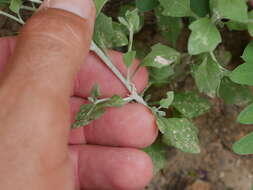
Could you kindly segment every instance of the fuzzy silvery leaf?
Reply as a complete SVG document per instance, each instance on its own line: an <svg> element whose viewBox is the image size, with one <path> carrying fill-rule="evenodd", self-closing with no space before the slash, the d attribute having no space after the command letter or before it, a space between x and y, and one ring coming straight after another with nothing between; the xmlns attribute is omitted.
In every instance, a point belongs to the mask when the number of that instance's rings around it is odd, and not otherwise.
<svg viewBox="0 0 253 190"><path fill-rule="evenodd" d="M200 149L198 143L198 129L188 120L184 118L168 118L163 121L166 122L167 127L164 130L164 135L162 136L163 142L167 144L175 147L179 149L184 152L191 153L200 153Z"/></svg>
<svg viewBox="0 0 253 190"><path fill-rule="evenodd" d="M222 77L223 77L221 68L220 67L215 61L214 62L210 56L202 56L202 63L198 66L196 66L193 72L193 77L194 75L195 82L200 92L202 92L206 94L211 97L213 97L215 96L221 81Z"/></svg>
<svg viewBox="0 0 253 190"><path fill-rule="evenodd" d="M192 23L189 27L190 28L192 32L189 38L188 45L188 51L191 55L195 55L206 52L210 52L214 50L221 41L221 37L219 31L209 18L201 18Z"/></svg>
<svg viewBox="0 0 253 190"><path fill-rule="evenodd" d="M91 103L82 105L78 114L77 115L75 122L72 126L72 128L77 128L82 127L87 125L94 120L98 119L99 118L106 112L106 108L111 107L118 107L122 106L126 103L121 97L117 96L113 96L107 100L100 103L93 102Z"/></svg>
<svg viewBox="0 0 253 190"><path fill-rule="evenodd" d="M179 93L175 94L174 100L172 106L177 110L183 115L188 118L195 118L209 111L210 107L210 105L209 101L205 98L201 97L197 94L194 92L188 91L190 92Z"/></svg>
<svg viewBox="0 0 253 190"><path fill-rule="evenodd" d="M169 66L174 63L176 63L180 61L180 53L178 52L174 49L159 43L152 47L152 51L146 56L142 62L142 65L145 66L151 67L160 68L164 67Z"/></svg>

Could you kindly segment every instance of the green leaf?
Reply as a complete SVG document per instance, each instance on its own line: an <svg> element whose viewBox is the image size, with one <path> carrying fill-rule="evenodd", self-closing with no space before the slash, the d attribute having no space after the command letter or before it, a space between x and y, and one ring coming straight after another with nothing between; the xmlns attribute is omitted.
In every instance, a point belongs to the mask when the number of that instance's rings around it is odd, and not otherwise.
<svg viewBox="0 0 253 190"><path fill-rule="evenodd" d="M160 68L171 65L172 63L176 63L179 62L180 58L180 53L178 52L174 49L164 45L160 44L157 44L152 47L152 51L145 57L142 63L143 66L153 67Z"/></svg>
<svg viewBox="0 0 253 190"><path fill-rule="evenodd" d="M197 135L198 131L196 127L188 120L184 118L168 118L167 120L166 118L166 123L167 127L165 129L164 135L162 136L163 140L163 142L169 145L171 145L179 149L184 152L193 153L200 153L200 149L198 145L198 139Z"/></svg>
<svg viewBox="0 0 253 190"><path fill-rule="evenodd" d="M229 20L231 21L226 22L226 26L230 29L229 30L233 31L231 30L242 31L247 30L247 25L245 23L235 22L237 21L233 21Z"/></svg>
<svg viewBox="0 0 253 190"><path fill-rule="evenodd" d="M247 46L245 49L243 54L242 57L243 60L248 63L252 63L253 65L253 53L252 55L253 49L253 41L251 41Z"/></svg>
<svg viewBox="0 0 253 190"><path fill-rule="evenodd" d="M253 154L253 132L249 134L234 144L232 148L235 153L242 155Z"/></svg>
<svg viewBox="0 0 253 190"><path fill-rule="evenodd" d="M203 17L207 15L208 13L209 15L209 0L190 0L190 6L193 11L200 17Z"/></svg>
<svg viewBox="0 0 253 190"><path fill-rule="evenodd" d="M163 8L159 7L155 10L155 13L159 30L160 30L163 37L171 43L173 47L176 47L177 41L180 35L183 28L182 18L166 16L162 15L162 9Z"/></svg>
<svg viewBox="0 0 253 190"><path fill-rule="evenodd" d="M235 82L241 84L249 85L253 85L253 63L245 63L239 66L234 70L233 71L230 76L230 79Z"/></svg>
<svg viewBox="0 0 253 190"><path fill-rule="evenodd" d="M221 37L219 32L215 25L212 23L210 19L206 18L201 18L192 23L189 27L190 28L192 32L189 38L188 45L188 50L190 54L194 55L206 52L210 52L214 50L221 41Z"/></svg>
<svg viewBox="0 0 253 190"><path fill-rule="evenodd" d="M165 66L167 67L158 68L152 67L148 68L149 73L149 77L150 83L158 85L166 84L170 82L170 77L173 76L174 72L174 71L171 66Z"/></svg>
<svg viewBox="0 0 253 190"><path fill-rule="evenodd" d="M192 11L190 7L190 0L159 0L161 5L164 9L163 13L165 16L182 17L192 16Z"/></svg>
<svg viewBox="0 0 253 190"><path fill-rule="evenodd" d="M108 0L94 0L94 3L96 7L96 13L98 16L104 6Z"/></svg>
<svg viewBox="0 0 253 190"><path fill-rule="evenodd" d="M253 17L253 10L251 10L248 14L248 15L250 22L248 24L248 31L251 36L253 36L253 21L252 23Z"/></svg>
<svg viewBox="0 0 253 190"><path fill-rule="evenodd" d="M17 14L19 14L20 8L22 6L23 2L22 0L11 0L11 3L9 9L10 7L10 10Z"/></svg>
<svg viewBox="0 0 253 190"><path fill-rule="evenodd" d="M136 53L136 51L129 51L131 52L127 52L127 53L123 55L124 64L129 68L132 64L134 59L135 59Z"/></svg>
<svg viewBox="0 0 253 190"><path fill-rule="evenodd" d="M169 91L169 93L168 91L166 95L168 96L164 99L160 100L160 106L163 108L168 109L169 107L172 103L174 99L174 92L173 91Z"/></svg>
<svg viewBox="0 0 253 190"><path fill-rule="evenodd" d="M125 13L125 17L118 17L119 22L124 25L124 26L128 28L128 30L132 32L133 33L137 32L139 31L141 26L140 17L138 13L138 9L133 9L135 10L129 10Z"/></svg>
<svg viewBox="0 0 253 190"><path fill-rule="evenodd" d="M231 81L228 77L224 77L222 80L219 90L219 96L224 100L225 104L234 104L240 106L245 105L253 101L253 97L250 89L249 88L249 87L243 85L237 84Z"/></svg>
<svg viewBox="0 0 253 190"><path fill-rule="evenodd" d="M114 22L112 22L112 18L111 17L107 17L105 14L101 13L97 16L97 17L94 30L93 39L99 47L103 49L110 48L120 47L124 46L128 44L128 41L124 30L122 25L118 23Z"/></svg>
<svg viewBox="0 0 253 190"><path fill-rule="evenodd" d="M149 11L155 8L159 5L159 1L157 0L136 0L136 6L139 10L143 12L148 11Z"/></svg>
<svg viewBox="0 0 253 190"><path fill-rule="evenodd" d="M223 18L230 19L234 21L243 22L247 22L248 18L247 11L248 7L247 6L246 1L242 0L210 0L210 7L213 13L213 17L217 19L221 19Z"/></svg>
<svg viewBox="0 0 253 190"><path fill-rule="evenodd" d="M163 134L165 134L166 130L167 126L168 127L167 123L167 119L161 116L156 116L156 123L160 132Z"/></svg>
<svg viewBox="0 0 253 190"><path fill-rule="evenodd" d="M72 126L73 130L75 128L79 128L87 125L94 120L98 119L100 117L106 112L106 108L111 107L119 107L124 105L125 103L125 102L121 97L117 96L113 96L113 97L108 99L108 100L98 103L93 103L82 105L78 114L77 115L75 122Z"/></svg>
<svg viewBox="0 0 253 190"><path fill-rule="evenodd" d="M157 141L150 146L144 149L145 152L151 157L154 167L154 174L155 174L161 169L165 166L166 160L166 148L167 146L161 142L159 141Z"/></svg>
<svg viewBox="0 0 253 190"><path fill-rule="evenodd" d="M243 124L253 124L253 104L251 104L245 108L239 115L237 119L237 121Z"/></svg>
<svg viewBox="0 0 253 190"><path fill-rule="evenodd" d="M99 98L101 96L100 89L98 84L95 84L92 89L91 92L91 97L95 98Z"/></svg>
<svg viewBox="0 0 253 190"><path fill-rule="evenodd" d="M194 78L199 91L204 93L211 97L215 97L216 93L221 81L222 76L222 72L218 64L209 56L205 56L201 64L198 66L197 67L193 73Z"/></svg>
<svg viewBox="0 0 253 190"><path fill-rule="evenodd" d="M176 108L176 110L177 110L186 117L189 118L194 118L199 116L209 111L210 107L210 105L207 99L199 96L198 94L189 91L189 92L175 94L174 100L172 106Z"/></svg>

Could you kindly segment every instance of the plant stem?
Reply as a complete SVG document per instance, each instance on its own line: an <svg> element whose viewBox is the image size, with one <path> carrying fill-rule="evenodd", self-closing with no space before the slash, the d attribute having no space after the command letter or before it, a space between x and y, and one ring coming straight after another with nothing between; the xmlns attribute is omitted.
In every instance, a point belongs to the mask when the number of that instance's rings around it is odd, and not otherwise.
<svg viewBox="0 0 253 190"><path fill-rule="evenodd" d="M23 25L24 24L26 23L21 19L14 16L1 10L0 11L0 15L3 15L9 18L14 20L19 23Z"/></svg>
<svg viewBox="0 0 253 190"><path fill-rule="evenodd" d="M112 62L106 54L96 45L94 41L93 40L91 46L90 50L95 52L103 61L107 66L120 80L125 86L128 90L130 92L132 91L132 87L131 85L119 71Z"/></svg>
<svg viewBox="0 0 253 190"><path fill-rule="evenodd" d="M126 79L115 66L107 55L96 45L94 41L92 41L90 49L91 51L95 52L106 65L119 79L124 85L128 90L130 93L130 94L129 98L138 102L139 103L144 105L148 107L147 103L144 100L141 96L139 96L135 87L134 84L126 80Z"/></svg>
<svg viewBox="0 0 253 190"><path fill-rule="evenodd" d="M36 11L37 9L35 7L31 7L23 5L22 4L21 9L32 11Z"/></svg>
<svg viewBox="0 0 253 190"><path fill-rule="evenodd" d="M39 4L42 4L42 1L40 0L28 0L31 2Z"/></svg>

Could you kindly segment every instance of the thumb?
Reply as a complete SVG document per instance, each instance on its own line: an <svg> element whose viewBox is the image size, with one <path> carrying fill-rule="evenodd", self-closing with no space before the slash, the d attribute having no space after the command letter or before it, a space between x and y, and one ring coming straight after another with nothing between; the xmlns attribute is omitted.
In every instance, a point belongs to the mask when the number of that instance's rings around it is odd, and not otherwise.
<svg viewBox="0 0 253 190"><path fill-rule="evenodd" d="M13 185L26 184L33 189L38 189L36 185L38 179L43 180L40 175L46 172L56 170L46 180L50 181L55 185L57 180L60 183L69 177L61 176L65 173L59 170L64 170L62 162L68 158L67 148L67 144L70 121L69 99L73 87L74 79L80 65L84 61L89 49L95 17L95 9L92 0L47 0L43 5L40 11L33 16L21 30L12 56L0 81L0 101L1 105L0 114L1 121L0 134L1 143L0 146L0 151L8 150L6 154L1 154L0 168L5 168L3 173L7 176L4 181L0 186L7 187L13 187ZM14 184L9 180L8 175L14 177L11 179L19 179L19 183ZM17 169L19 163L26 172ZM8 161L13 159L15 154L15 162Z"/></svg>
<svg viewBox="0 0 253 190"><path fill-rule="evenodd" d="M95 9L92 0L76 0L72 1L68 0L45 0L38 13L37 13L27 22L25 26L21 29L9 68L7 73L12 76L7 77L9 82L13 81L17 87L16 81L19 81L19 85L29 84L31 88L39 88L44 89L45 92L58 94L62 96L69 96L71 92L74 77L80 65L84 61L85 57L88 53L92 36L94 20L95 18Z"/></svg>

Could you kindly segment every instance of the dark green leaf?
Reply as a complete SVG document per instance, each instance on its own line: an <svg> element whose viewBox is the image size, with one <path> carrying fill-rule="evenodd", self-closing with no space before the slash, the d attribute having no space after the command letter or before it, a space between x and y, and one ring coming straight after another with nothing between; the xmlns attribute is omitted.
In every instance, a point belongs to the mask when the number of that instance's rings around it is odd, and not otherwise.
<svg viewBox="0 0 253 190"><path fill-rule="evenodd" d="M133 61L134 60L136 55L136 51L129 51L131 52L127 52L127 53L123 55L123 59L125 64L128 68L132 65Z"/></svg>
<svg viewBox="0 0 253 190"><path fill-rule="evenodd" d="M191 8L198 16L203 17L207 15L208 13L209 15L209 0L191 0L190 2Z"/></svg>
<svg viewBox="0 0 253 190"><path fill-rule="evenodd" d="M239 122L243 124L253 124L253 104L251 104L243 110L239 115L237 119L238 121Z"/></svg>
<svg viewBox="0 0 253 190"><path fill-rule="evenodd" d="M199 91L204 93L211 97L214 97L220 84L222 76L222 72L219 65L215 62L214 62L210 56L205 56L203 59L202 63L198 66L196 68L194 72L193 73L197 87L198 87Z"/></svg>
<svg viewBox="0 0 253 190"><path fill-rule="evenodd" d="M169 145L171 145L179 149L184 152L193 153L200 153L200 149L198 145L198 139L197 135L198 131L196 127L188 120L184 118L168 118L167 120L166 118L166 123L167 127L165 129L163 137L163 142Z"/></svg>
<svg viewBox="0 0 253 190"><path fill-rule="evenodd" d="M201 18L192 23L189 28L190 28L192 32L189 38L188 45L188 50L190 54L194 55L206 52L210 52L214 50L221 41L221 37L219 32L215 25L212 23L210 19L206 18Z"/></svg>
<svg viewBox="0 0 253 190"><path fill-rule="evenodd" d="M182 114L186 117L189 118L194 118L199 116L209 111L210 107L210 105L207 99L204 98L193 92L186 92L184 93L179 93L175 95L174 100L172 106L174 107Z"/></svg>
<svg viewBox="0 0 253 190"><path fill-rule="evenodd" d="M217 19L221 19L224 18L229 19L240 22L247 22L248 18L247 11L248 7L247 6L246 1L242 0L210 0L210 8L211 8L213 13L213 17Z"/></svg>
<svg viewBox="0 0 253 190"><path fill-rule="evenodd" d="M139 10L143 12L148 11L149 11L155 8L159 5L159 1L157 0L136 0L136 6Z"/></svg>
<svg viewBox="0 0 253 190"><path fill-rule="evenodd" d="M233 145L233 151L238 154L245 155L249 154L253 154L253 132L249 134L237 142Z"/></svg>
<svg viewBox="0 0 253 190"><path fill-rule="evenodd" d="M159 0L161 5L164 9L163 14L166 16L181 17L192 16L192 12L190 6L190 0Z"/></svg>
<svg viewBox="0 0 253 190"><path fill-rule="evenodd" d="M249 85L253 85L253 63L245 63L239 66L234 70L233 71L231 74L230 79L235 82L241 84Z"/></svg>
<svg viewBox="0 0 253 190"><path fill-rule="evenodd" d="M219 90L219 96L224 100L225 104L233 104L238 105L240 106L245 105L253 101L253 97L250 89L246 86L237 84L231 81L228 77L224 77L222 80Z"/></svg>
<svg viewBox="0 0 253 190"><path fill-rule="evenodd" d="M152 68L154 67L149 68L149 73L150 83L158 85L166 84L170 82L169 78L174 74L174 72L171 66L165 66L167 67L157 68Z"/></svg>
<svg viewBox="0 0 253 190"><path fill-rule="evenodd" d="M156 16L159 29L164 38L170 42L173 46L174 47L176 47L176 44L179 37L181 33L183 26L182 19L177 17L173 17L167 16L162 15L162 8L160 7L158 7L155 11Z"/></svg>
<svg viewBox="0 0 253 190"><path fill-rule="evenodd" d="M247 25L245 23L235 22L237 21L233 21L229 20L231 21L226 22L226 26L230 29L229 30L233 31L232 30L240 31L247 30Z"/></svg>
<svg viewBox="0 0 253 190"><path fill-rule="evenodd" d="M166 145L161 142L157 141L150 146L144 149L144 150L151 158L153 162L154 168L154 174L155 174L161 169L165 166L166 160Z"/></svg>
<svg viewBox="0 0 253 190"><path fill-rule="evenodd" d="M143 66L146 66L160 68L171 65L173 63L177 63L180 59L180 53L176 51L176 50L164 45L161 44L157 44L152 47L152 51L145 57L142 63Z"/></svg>

